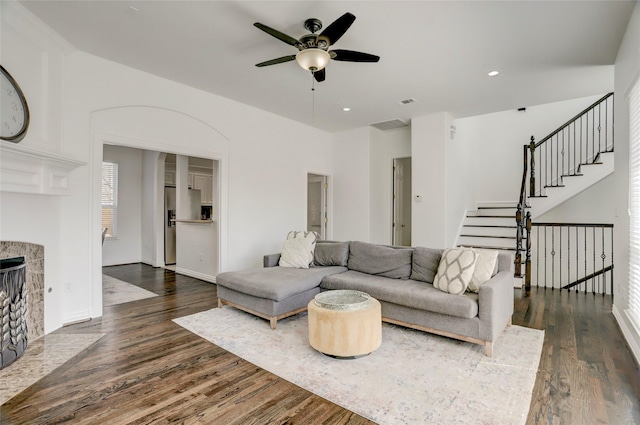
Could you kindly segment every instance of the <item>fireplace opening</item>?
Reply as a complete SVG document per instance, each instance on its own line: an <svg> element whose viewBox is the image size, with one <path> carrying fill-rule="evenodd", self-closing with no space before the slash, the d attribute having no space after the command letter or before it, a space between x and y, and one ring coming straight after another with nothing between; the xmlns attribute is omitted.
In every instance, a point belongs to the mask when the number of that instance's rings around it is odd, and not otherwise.
<svg viewBox="0 0 640 425"><path fill-rule="evenodd" d="M26 350L28 341L27 326L27 300L26 267L25 256L5 259L0 259L0 369L9 365L19 358Z"/></svg>

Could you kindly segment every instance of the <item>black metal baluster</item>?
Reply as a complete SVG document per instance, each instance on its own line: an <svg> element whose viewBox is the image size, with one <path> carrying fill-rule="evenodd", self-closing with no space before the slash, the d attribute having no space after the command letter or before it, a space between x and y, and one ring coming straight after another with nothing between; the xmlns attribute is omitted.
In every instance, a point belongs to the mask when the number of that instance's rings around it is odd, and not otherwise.
<svg viewBox="0 0 640 425"><path fill-rule="evenodd" d="M584 227L584 256L585 260L584 267L584 276L587 276L587 229L585 225ZM586 280L585 282L585 289L584 291L585 295L588 289L588 284Z"/></svg>
<svg viewBox="0 0 640 425"><path fill-rule="evenodd" d="M575 227L576 233L576 279L578 278L579 274L579 227L577 226ZM575 290L577 294L578 290L579 292L579 286L581 285L577 285Z"/></svg>
<svg viewBox="0 0 640 425"><path fill-rule="evenodd" d="M551 235L552 239L551 244L552 242L551 261L551 268L552 290L556 289L555 288L555 235L555 228L551 227L552 231Z"/></svg>
<svg viewBox="0 0 640 425"><path fill-rule="evenodd" d="M571 270L570 268L571 254L570 231L570 227L567 227L567 284L571 282L571 275L570 277Z"/></svg>
<svg viewBox="0 0 640 425"><path fill-rule="evenodd" d="M536 245L536 287L538 287L539 278L540 274L540 231L538 227L536 227L536 236L537 240Z"/></svg>
<svg viewBox="0 0 640 425"><path fill-rule="evenodd" d="M607 257L604 253L604 227L601 228L602 238L602 253L599 258L602 258L602 277L600 280L602 283L602 290L603 288L602 294L604 295L605 292L607 292L607 275L604 271L604 261Z"/></svg>
<svg viewBox="0 0 640 425"><path fill-rule="evenodd" d="M558 227L559 233L559 261L558 265L559 275L559 283L561 289L563 284L562 277L562 227Z"/></svg>
<svg viewBox="0 0 640 425"><path fill-rule="evenodd" d="M596 237L596 233L595 235L596 230L594 226L592 229L593 233L592 237L593 243L593 271L595 274L596 270L596 254L595 249ZM595 296L596 289L595 286L597 282L596 279L595 281L596 276L593 277L592 286L592 292Z"/></svg>

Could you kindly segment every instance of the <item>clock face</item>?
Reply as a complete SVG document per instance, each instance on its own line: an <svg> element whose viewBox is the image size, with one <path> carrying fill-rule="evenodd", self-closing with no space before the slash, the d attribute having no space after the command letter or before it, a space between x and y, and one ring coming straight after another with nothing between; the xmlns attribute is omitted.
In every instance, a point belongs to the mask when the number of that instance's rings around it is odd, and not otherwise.
<svg viewBox="0 0 640 425"><path fill-rule="evenodd" d="M22 140L26 134L29 123L29 112L26 100L19 86L9 73L0 65L0 139L16 143Z"/></svg>

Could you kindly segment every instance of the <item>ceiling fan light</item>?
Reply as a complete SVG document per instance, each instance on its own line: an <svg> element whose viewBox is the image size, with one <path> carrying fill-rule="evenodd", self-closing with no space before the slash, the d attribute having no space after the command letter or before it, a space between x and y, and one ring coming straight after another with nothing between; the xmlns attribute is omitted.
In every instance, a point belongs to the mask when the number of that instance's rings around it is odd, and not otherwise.
<svg viewBox="0 0 640 425"><path fill-rule="evenodd" d="M297 63L304 69L310 71L319 71L324 69L330 59L330 56L328 52L324 50L316 48L308 48L297 53L296 58Z"/></svg>

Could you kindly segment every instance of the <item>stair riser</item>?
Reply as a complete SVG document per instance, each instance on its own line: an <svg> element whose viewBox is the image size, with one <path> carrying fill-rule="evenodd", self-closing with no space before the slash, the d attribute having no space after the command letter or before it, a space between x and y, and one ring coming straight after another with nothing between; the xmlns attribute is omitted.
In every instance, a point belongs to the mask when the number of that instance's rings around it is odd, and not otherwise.
<svg viewBox="0 0 640 425"><path fill-rule="evenodd" d="M498 236L503 236L516 237L516 228L486 227L471 227L463 226L462 231L462 235L467 235Z"/></svg>
<svg viewBox="0 0 640 425"><path fill-rule="evenodd" d="M469 237L461 236L458 240L458 245L479 246L493 248L515 248L516 242L515 238L513 239L491 238L485 238Z"/></svg>
<svg viewBox="0 0 640 425"><path fill-rule="evenodd" d="M490 217L466 217L463 224L470 225L482 225L505 226L512 226L516 224L515 218L515 214L511 217L492 218Z"/></svg>

